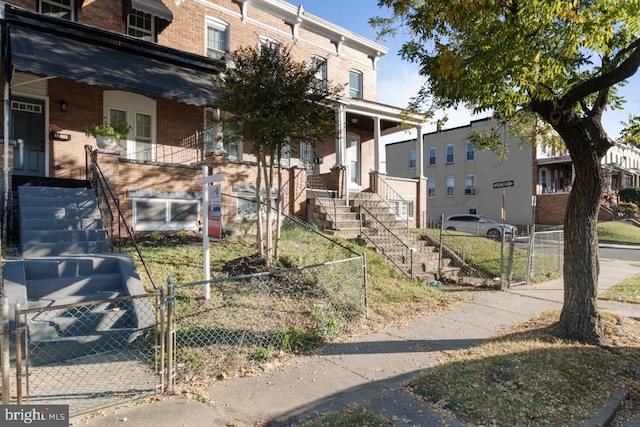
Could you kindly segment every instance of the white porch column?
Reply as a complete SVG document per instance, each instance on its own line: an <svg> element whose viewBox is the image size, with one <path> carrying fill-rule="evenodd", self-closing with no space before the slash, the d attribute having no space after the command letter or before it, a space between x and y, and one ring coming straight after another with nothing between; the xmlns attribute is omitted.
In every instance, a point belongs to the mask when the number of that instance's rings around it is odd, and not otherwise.
<svg viewBox="0 0 640 427"><path fill-rule="evenodd" d="M417 178L424 177L424 167L423 148L424 146L422 132L422 126L418 125L416 128L416 170Z"/></svg>
<svg viewBox="0 0 640 427"><path fill-rule="evenodd" d="M373 117L374 139L374 157L375 171L379 173L386 174L386 152L384 144L381 142L380 133L380 117Z"/></svg>
<svg viewBox="0 0 640 427"><path fill-rule="evenodd" d="M335 167L340 167L344 166L345 159L346 145L346 108L343 104L339 104L336 113L336 144L335 148L336 154L336 162Z"/></svg>

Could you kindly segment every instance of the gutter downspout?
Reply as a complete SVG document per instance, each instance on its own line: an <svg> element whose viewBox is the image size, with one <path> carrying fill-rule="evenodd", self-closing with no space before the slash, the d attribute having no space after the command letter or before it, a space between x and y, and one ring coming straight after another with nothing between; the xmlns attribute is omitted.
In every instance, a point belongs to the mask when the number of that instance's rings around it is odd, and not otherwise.
<svg viewBox="0 0 640 427"><path fill-rule="evenodd" d="M10 111L10 101L11 63L10 34L10 26L7 22L4 27L3 35L4 39L4 47L3 56L5 61L4 86L4 130L3 135L4 139L3 178L4 191L3 198L3 203L4 211L2 217L2 240L6 239L7 235L7 226L9 183L9 141ZM0 19L4 19L4 9L5 3L0 3Z"/></svg>

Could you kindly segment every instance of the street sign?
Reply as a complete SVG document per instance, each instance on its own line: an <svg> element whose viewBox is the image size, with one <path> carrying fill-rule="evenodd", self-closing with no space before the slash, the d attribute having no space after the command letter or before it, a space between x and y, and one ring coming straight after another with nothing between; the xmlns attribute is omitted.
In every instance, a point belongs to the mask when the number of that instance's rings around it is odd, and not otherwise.
<svg viewBox="0 0 640 427"><path fill-rule="evenodd" d="M497 188L512 187L514 186L514 182L513 180L510 180L506 181L502 181L494 182L493 184L493 188Z"/></svg>

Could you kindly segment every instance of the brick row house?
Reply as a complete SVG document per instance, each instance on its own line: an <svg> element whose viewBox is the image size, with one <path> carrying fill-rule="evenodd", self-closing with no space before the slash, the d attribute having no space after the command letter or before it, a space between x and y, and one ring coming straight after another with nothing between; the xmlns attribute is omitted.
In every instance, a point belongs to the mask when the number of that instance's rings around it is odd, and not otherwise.
<svg viewBox="0 0 640 427"><path fill-rule="evenodd" d="M241 140L227 136L215 128L216 94L210 80L229 66L227 53L245 45L290 46L295 59L318 67L318 79L346 85L343 97L335 103L337 134L311 148L304 145L293 147L286 161L285 211L307 219L309 174L319 176L324 186L337 197L386 186L395 188L394 197L410 200L410 212L403 213L418 225L426 207L425 181L418 178L394 180L387 177L383 136L406 130L407 125L422 130L422 118L405 119L400 108L376 103L377 62L388 52L383 46L306 12L304 8L279 0L18 0L0 3L2 30L3 90L5 100L2 154L4 230L12 228L12 204L17 185L46 180L85 180L91 152L118 200L127 221L137 233L158 230L198 230L202 221L202 187L197 181L204 174L226 174L222 183L224 228L242 228L255 190L256 162ZM103 122L126 121L132 129L116 146L101 147L86 131L88 126Z"/></svg>
<svg viewBox="0 0 640 427"><path fill-rule="evenodd" d="M504 131L508 153L504 159L491 151L476 150L467 138L471 132L491 132L498 125L490 118L474 120L467 125L423 135L421 148L416 146L416 140L401 141L387 145L388 175L396 177L412 177L421 171L427 178L428 215L436 219L443 215L471 213L484 215L496 219L501 219L504 204L507 222L519 225L539 224L548 225L562 224L568 195L574 178L574 173L571 159L567 151L545 143L543 139L537 144L526 143L519 137L511 137ZM609 150L602 163L607 179L605 191L614 195L622 188L640 185L640 147L629 143L618 143ZM601 219L613 219L610 212L601 209ZM499 186L506 181L514 185L508 187Z"/></svg>

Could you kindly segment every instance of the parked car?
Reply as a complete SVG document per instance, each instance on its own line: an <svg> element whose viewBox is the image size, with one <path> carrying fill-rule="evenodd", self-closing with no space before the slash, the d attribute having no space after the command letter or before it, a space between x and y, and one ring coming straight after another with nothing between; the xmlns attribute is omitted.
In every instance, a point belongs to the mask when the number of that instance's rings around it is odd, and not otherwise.
<svg viewBox="0 0 640 427"><path fill-rule="evenodd" d="M487 217L481 215L469 214L456 214L447 216L444 221L443 228L450 231L458 231L465 232L477 235L485 235L490 238L495 239L500 239L504 229L505 237L511 237L517 235L517 227L507 224L503 224Z"/></svg>

